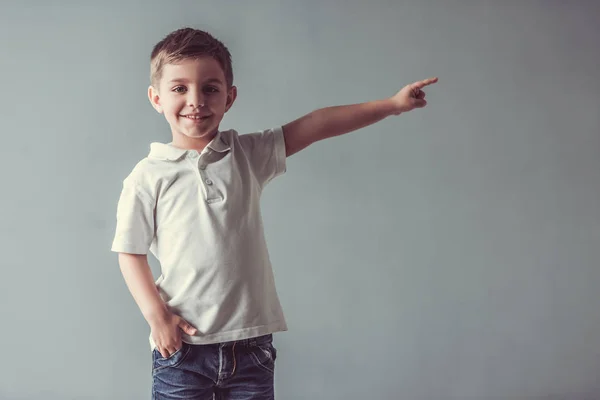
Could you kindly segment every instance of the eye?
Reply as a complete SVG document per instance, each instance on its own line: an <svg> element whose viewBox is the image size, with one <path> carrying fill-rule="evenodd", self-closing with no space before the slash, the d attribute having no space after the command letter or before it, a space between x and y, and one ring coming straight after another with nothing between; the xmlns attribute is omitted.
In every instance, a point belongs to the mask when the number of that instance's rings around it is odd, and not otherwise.
<svg viewBox="0 0 600 400"><path fill-rule="evenodd" d="M218 88L217 88L213 86L209 86L205 88L205 91L209 93L217 93L219 91Z"/></svg>
<svg viewBox="0 0 600 400"><path fill-rule="evenodd" d="M185 86L177 86L173 88L172 91L178 93L184 93L186 90Z"/></svg>

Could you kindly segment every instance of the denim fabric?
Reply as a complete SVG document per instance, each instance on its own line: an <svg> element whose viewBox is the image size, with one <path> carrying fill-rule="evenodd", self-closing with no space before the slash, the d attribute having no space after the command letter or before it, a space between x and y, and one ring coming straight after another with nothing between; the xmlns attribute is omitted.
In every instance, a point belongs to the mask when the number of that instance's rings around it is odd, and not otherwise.
<svg viewBox="0 0 600 400"><path fill-rule="evenodd" d="M175 399L198 400L274 400L274 373L276 350L273 346L271 334L260 337L218 344L194 345L183 343L182 347L168 358L163 358L157 349L153 350L153 373L152 400Z"/></svg>

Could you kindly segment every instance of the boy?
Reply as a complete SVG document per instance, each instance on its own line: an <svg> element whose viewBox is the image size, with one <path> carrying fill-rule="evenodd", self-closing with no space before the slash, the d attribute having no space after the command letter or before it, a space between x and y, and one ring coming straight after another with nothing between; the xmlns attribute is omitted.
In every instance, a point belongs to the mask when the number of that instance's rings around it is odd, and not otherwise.
<svg viewBox="0 0 600 400"><path fill-rule="evenodd" d="M126 284L151 329L150 342L153 355L153 399L274 399L274 365L276 351L272 343L272 333L288 330L275 287L261 220L259 202L263 187L286 169L286 158L319 140L353 131L392 115L397 115L426 105L422 88L437 81L433 78L408 85L391 98L359 104L320 109L281 127L239 136L235 130L219 131L219 124L236 99L230 52L222 43L206 32L185 28L172 32L154 47L151 56L151 85L147 92L152 106L165 117L170 126L173 140L169 144L152 143L149 155L138 163L124 182L117 210L117 225L112 251L119 253L119 262ZM146 257L149 249L161 263L161 275L155 283Z"/></svg>

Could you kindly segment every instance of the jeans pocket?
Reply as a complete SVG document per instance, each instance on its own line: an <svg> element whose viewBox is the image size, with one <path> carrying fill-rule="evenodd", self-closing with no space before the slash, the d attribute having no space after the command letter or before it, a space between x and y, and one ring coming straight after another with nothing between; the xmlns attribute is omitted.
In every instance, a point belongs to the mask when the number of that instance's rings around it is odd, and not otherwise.
<svg viewBox="0 0 600 400"><path fill-rule="evenodd" d="M153 373L161 369L169 367L176 367L182 364L185 360L189 353L191 349L190 345L182 341L182 347L176 351L168 357L164 358L157 349L153 349Z"/></svg>
<svg viewBox="0 0 600 400"><path fill-rule="evenodd" d="M274 373L275 361L277 352L274 346L270 343L266 343L262 344L258 344L250 349L250 357L255 365L269 372L270 373Z"/></svg>

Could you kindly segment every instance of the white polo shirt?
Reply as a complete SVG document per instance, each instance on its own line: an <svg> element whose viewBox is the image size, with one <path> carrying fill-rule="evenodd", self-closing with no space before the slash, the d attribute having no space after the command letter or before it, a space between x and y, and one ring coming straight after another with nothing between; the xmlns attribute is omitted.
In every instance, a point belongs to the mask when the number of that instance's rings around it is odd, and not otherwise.
<svg viewBox="0 0 600 400"><path fill-rule="evenodd" d="M161 275L156 282L160 295L171 310L197 328L198 332L193 336L182 333L183 341L193 344L208 344L250 338L287 329L277 292L265 239L259 201L265 184L286 171L286 154L282 127L260 132L242 135L233 130L219 132L200 154L195 150L178 149L170 144L152 143L149 155L137 164L129 176L125 179L117 210L116 232L112 246L114 252L145 254L150 250L161 263ZM155 346L150 336L151 349Z"/></svg>

